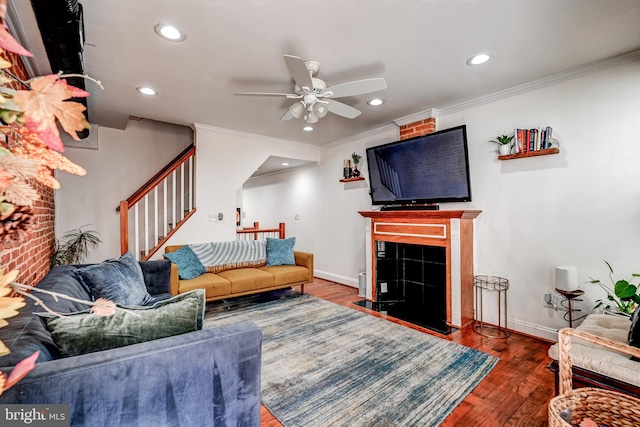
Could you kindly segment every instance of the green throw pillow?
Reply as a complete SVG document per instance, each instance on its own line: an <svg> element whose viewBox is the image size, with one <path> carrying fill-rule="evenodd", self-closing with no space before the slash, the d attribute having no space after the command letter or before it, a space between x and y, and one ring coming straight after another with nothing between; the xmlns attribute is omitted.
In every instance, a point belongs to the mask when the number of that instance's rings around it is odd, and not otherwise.
<svg viewBox="0 0 640 427"><path fill-rule="evenodd" d="M164 254L164 257L173 263L177 265L179 278L183 280L187 280L192 279L206 273L206 270L193 251L189 246L183 246L176 251Z"/></svg>
<svg viewBox="0 0 640 427"><path fill-rule="evenodd" d="M295 237L284 239L266 238L266 248L267 266L286 265L295 265L294 249L295 241Z"/></svg>
<svg viewBox="0 0 640 427"><path fill-rule="evenodd" d="M196 289L147 307L123 307L111 316L101 316L85 311L67 314L62 318L49 313L35 313L42 317L55 343L63 357L73 356L115 348L194 331L202 329L205 305L205 290Z"/></svg>

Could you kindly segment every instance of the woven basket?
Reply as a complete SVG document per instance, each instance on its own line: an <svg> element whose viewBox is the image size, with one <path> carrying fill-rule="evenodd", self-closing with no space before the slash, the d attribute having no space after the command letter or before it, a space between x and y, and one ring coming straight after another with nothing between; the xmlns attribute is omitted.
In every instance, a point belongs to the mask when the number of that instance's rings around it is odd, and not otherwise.
<svg viewBox="0 0 640 427"><path fill-rule="evenodd" d="M605 425L611 427L640 427L640 399L628 396L621 393L590 387L586 388L572 389L571 336L587 341L640 358L640 349L628 345L571 328L565 328L559 331L559 395L551 399L548 406L548 418L550 427L571 427L580 423L583 418L588 418L600 425ZM572 424L565 421L560 417L560 412L571 408L572 414Z"/></svg>

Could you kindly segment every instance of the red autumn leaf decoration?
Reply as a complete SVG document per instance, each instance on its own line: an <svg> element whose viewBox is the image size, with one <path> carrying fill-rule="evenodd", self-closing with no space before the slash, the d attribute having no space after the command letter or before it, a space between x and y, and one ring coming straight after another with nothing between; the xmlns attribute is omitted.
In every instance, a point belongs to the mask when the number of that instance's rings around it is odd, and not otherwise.
<svg viewBox="0 0 640 427"><path fill-rule="evenodd" d="M10 35L4 23L5 21L7 10L6 0L0 0L0 48L14 52L20 55L31 57L33 56L32 54L18 43L13 36Z"/></svg>
<svg viewBox="0 0 640 427"><path fill-rule="evenodd" d="M4 383L4 385L1 391L6 391L14 385L24 377L31 371L35 368L35 362L39 355L39 351L36 351L35 353L19 362L15 367L9 376Z"/></svg>
<svg viewBox="0 0 640 427"><path fill-rule="evenodd" d="M56 118L65 130L75 139L80 140L74 133L90 126L82 112L86 109L81 103L64 101L70 98L75 97L86 97L90 93L69 85L57 75L53 74L33 79L31 83L31 90L20 90L15 92L14 101L23 109L26 118L25 125L31 132L36 133L41 140L49 147L58 151L64 150L56 124Z"/></svg>

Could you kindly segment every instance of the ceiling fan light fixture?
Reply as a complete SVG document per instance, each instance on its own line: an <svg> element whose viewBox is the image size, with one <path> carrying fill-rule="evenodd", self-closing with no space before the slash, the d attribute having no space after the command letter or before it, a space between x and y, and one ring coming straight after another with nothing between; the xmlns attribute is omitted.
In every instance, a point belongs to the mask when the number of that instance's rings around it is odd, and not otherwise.
<svg viewBox="0 0 640 427"><path fill-rule="evenodd" d="M309 132L314 130L315 129L311 126L305 126L303 129L304 131Z"/></svg>
<svg viewBox="0 0 640 427"><path fill-rule="evenodd" d="M302 113L305 111L305 107L303 103L301 102L297 102L295 103L289 107L289 111L293 117L297 118L296 119L301 117Z"/></svg>
<svg viewBox="0 0 640 427"><path fill-rule="evenodd" d="M173 26L160 23L155 26L155 32L161 37L166 40L171 41L182 41L186 39L186 36L174 26Z"/></svg>
<svg viewBox="0 0 640 427"><path fill-rule="evenodd" d="M316 101L312 106L311 110L315 115L318 118L322 118L326 116L328 112L328 108L326 104L324 102Z"/></svg>
<svg viewBox="0 0 640 427"><path fill-rule="evenodd" d="M379 106L383 104L384 102L384 100L379 98L375 98L368 101L367 104L371 106Z"/></svg>
<svg viewBox="0 0 640 427"><path fill-rule="evenodd" d="M310 124L312 124L317 123L319 119L315 114L313 111L310 111L305 117L305 121Z"/></svg>
<svg viewBox="0 0 640 427"><path fill-rule="evenodd" d="M470 58L466 61L467 65L473 66L478 65L484 64L485 63L491 59L491 55L487 53L481 53Z"/></svg>

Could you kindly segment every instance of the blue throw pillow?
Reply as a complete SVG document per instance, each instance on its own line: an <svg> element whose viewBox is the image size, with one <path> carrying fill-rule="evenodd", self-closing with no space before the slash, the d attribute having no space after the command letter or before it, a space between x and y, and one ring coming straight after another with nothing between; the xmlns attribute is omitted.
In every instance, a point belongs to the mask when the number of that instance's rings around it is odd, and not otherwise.
<svg viewBox="0 0 640 427"><path fill-rule="evenodd" d="M44 319L45 324L62 356L67 357L105 350L195 331L202 330L206 302L204 289L196 289L166 300L158 302L151 307L122 307L110 316L102 316L85 311L66 314L62 317L47 313L36 313Z"/></svg>
<svg viewBox="0 0 640 427"><path fill-rule="evenodd" d="M192 279L206 273L206 270L193 251L189 246L183 246L176 251L164 254L164 257L177 265L179 278L183 280L187 280Z"/></svg>
<svg viewBox="0 0 640 427"><path fill-rule="evenodd" d="M147 290L141 268L138 262L131 253L127 252L118 259L110 259L101 263L75 269L74 274L90 292L94 300L104 298L118 304L128 306L145 306L153 299Z"/></svg>
<svg viewBox="0 0 640 427"><path fill-rule="evenodd" d="M286 265L295 265L294 249L295 241L295 237L284 239L266 238L267 266Z"/></svg>

